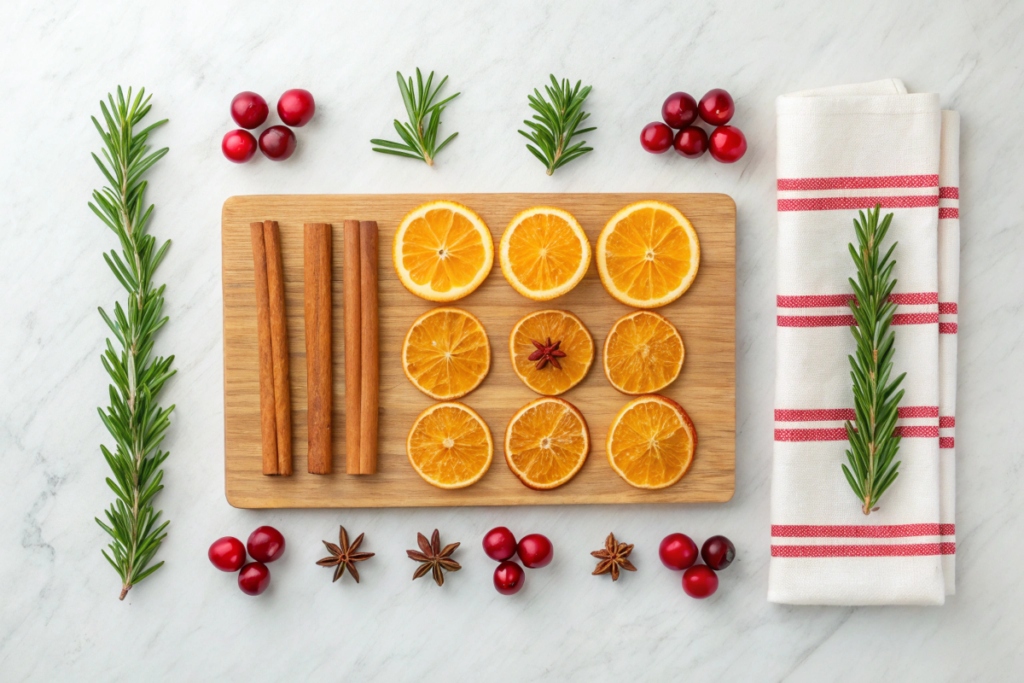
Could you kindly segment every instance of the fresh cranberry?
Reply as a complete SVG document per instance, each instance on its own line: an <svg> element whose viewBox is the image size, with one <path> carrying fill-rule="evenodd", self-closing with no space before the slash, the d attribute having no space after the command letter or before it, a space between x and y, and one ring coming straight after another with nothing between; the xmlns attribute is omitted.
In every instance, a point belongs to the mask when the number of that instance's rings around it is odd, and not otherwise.
<svg viewBox="0 0 1024 683"><path fill-rule="evenodd" d="M682 585L685 592L691 597L701 599L708 597L716 592L718 585L718 578L714 570L706 565L699 564L690 567L684 573L682 579Z"/></svg>
<svg viewBox="0 0 1024 683"><path fill-rule="evenodd" d="M272 562L280 558L285 550L285 539L279 531L270 526L261 526L252 532L247 541L247 548L250 556L260 562Z"/></svg>
<svg viewBox="0 0 1024 683"><path fill-rule="evenodd" d="M519 542L517 549L519 557L525 566L529 568L539 568L549 565L553 558L553 546L548 538L540 534L531 534L522 538Z"/></svg>
<svg viewBox="0 0 1024 683"><path fill-rule="evenodd" d="M212 564L222 571L229 572L237 571L245 563L246 557L245 546L236 538L228 536L218 539L209 547L208 556Z"/></svg>
<svg viewBox="0 0 1024 683"><path fill-rule="evenodd" d="M244 129L253 129L261 125L266 121L269 111L268 105L264 98L256 93L249 91L245 91L236 95L231 101L231 114L236 123Z"/></svg>
<svg viewBox="0 0 1024 683"><path fill-rule="evenodd" d="M724 163L733 163L739 160L745 153L747 149L747 142L741 130L734 126L724 125L716 128L711 134L709 140L709 150L712 157L717 161Z"/></svg>
<svg viewBox="0 0 1024 683"><path fill-rule="evenodd" d="M735 557L735 546L729 539L721 535L717 535L710 538L705 541L701 549L701 556L704 562L713 569L719 571L728 567L733 561Z"/></svg>
<svg viewBox="0 0 1024 683"><path fill-rule="evenodd" d="M278 115L285 124L295 127L301 127L308 123L315 113L315 103L313 97L309 91L302 89L292 89L285 92L278 101L277 107Z"/></svg>
<svg viewBox="0 0 1024 683"><path fill-rule="evenodd" d="M222 151L225 157L231 161L237 163L243 163L249 161L255 154L257 147L257 142L255 137L246 130L238 129L227 132L222 141Z"/></svg>
<svg viewBox="0 0 1024 683"><path fill-rule="evenodd" d="M698 111L700 118L712 125L719 126L727 123L735 113L735 104L729 93L722 89L712 89L702 97L698 105Z"/></svg>
<svg viewBox="0 0 1024 683"><path fill-rule="evenodd" d="M498 527L487 532L483 539L483 547L485 552L490 558L500 562L510 559L516 552L517 548L516 539L510 530L505 527Z"/></svg>
<svg viewBox="0 0 1024 683"><path fill-rule="evenodd" d="M523 586L525 582L525 572L518 564L512 561L502 561L495 570L493 577L493 582L495 587L498 592L504 595L512 595L518 592Z"/></svg>
<svg viewBox="0 0 1024 683"><path fill-rule="evenodd" d="M666 124L675 129L681 129L691 125L697 118L697 102L692 96L684 92L676 92L669 96L665 101L662 108L662 117Z"/></svg>
<svg viewBox="0 0 1024 683"><path fill-rule="evenodd" d="M276 125L268 128L261 133L259 140L259 146L264 155L273 160L280 161L289 158L296 149L296 136L287 126Z"/></svg>
<svg viewBox="0 0 1024 683"><path fill-rule="evenodd" d="M673 146L676 152L682 156L688 158L698 158L704 154L708 148L709 141L707 133L701 128L697 126L688 126L678 131L675 136Z"/></svg>
<svg viewBox="0 0 1024 683"><path fill-rule="evenodd" d="M643 147L647 152L658 154L666 152L672 145L673 134L669 126L661 122L653 122L646 125L643 129L640 138Z"/></svg>
<svg viewBox="0 0 1024 683"><path fill-rule="evenodd" d="M238 584L240 589L248 595L255 596L259 595L265 591L269 586L271 577L268 567L259 561L246 564L241 570L238 576Z"/></svg>
<svg viewBox="0 0 1024 683"><path fill-rule="evenodd" d="M684 570L692 566L698 558L699 554L696 544L689 536L681 533L674 533L665 537L662 541L659 548L659 556L664 565L670 569L679 570Z"/></svg>

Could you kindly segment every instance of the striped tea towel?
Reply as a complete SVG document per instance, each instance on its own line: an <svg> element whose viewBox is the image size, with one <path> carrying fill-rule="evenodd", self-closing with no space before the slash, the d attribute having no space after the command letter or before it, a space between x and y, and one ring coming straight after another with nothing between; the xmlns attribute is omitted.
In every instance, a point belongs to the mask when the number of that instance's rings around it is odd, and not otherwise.
<svg viewBox="0 0 1024 683"><path fill-rule="evenodd" d="M959 252L958 195L958 114L940 111L938 94L908 94L901 81L891 80L795 93L778 98L778 241L777 354L769 600L779 603L849 605L888 604L941 604L953 592L954 526L953 436L956 378L956 311ZM898 306L893 322L896 340L893 376L907 372L897 428L902 435L900 476L879 501L880 509L866 517L841 470L848 444L843 422L855 418L847 356L855 351L847 302L854 297L847 279L856 273L846 245L857 242L852 219L877 203L895 216L886 241L897 240L894 301Z"/></svg>

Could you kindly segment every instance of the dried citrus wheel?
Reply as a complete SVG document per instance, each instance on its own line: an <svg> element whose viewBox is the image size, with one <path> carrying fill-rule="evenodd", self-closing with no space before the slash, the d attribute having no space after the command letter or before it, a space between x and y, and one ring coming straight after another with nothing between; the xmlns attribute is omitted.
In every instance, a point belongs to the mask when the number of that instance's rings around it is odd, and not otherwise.
<svg viewBox="0 0 1024 683"><path fill-rule="evenodd" d="M604 369L609 382L618 390L626 394L637 395L657 392L670 384L678 377L684 361L685 349L680 333L666 318L652 311L636 311L621 318L614 324L605 341L603 352Z"/></svg>
<svg viewBox="0 0 1024 683"><path fill-rule="evenodd" d="M698 270L700 255L699 241L692 225L676 208L660 201L647 200L628 205L613 216L602 230L597 242L597 266L603 284L610 294L622 303L639 308L656 308L667 304L681 296L691 285Z"/></svg>
<svg viewBox="0 0 1024 683"><path fill-rule="evenodd" d="M410 463L419 475L429 483L440 488L453 489L469 486L479 480L489 468L493 454L493 443L490 431L483 419L472 409L458 401L434 404L418 416L410 431L407 441L407 452Z"/></svg>
<svg viewBox="0 0 1024 683"><path fill-rule="evenodd" d="M402 284L414 294L431 301L446 302L462 298L476 289L488 275L493 263L493 239L487 226L477 214L467 207L454 202L443 200L421 205L407 214L398 227L393 244L393 262Z"/></svg>
<svg viewBox="0 0 1024 683"><path fill-rule="evenodd" d="M660 395L645 395L632 400L621 409L610 426L607 441L607 452L611 466L628 483L635 487L647 489L660 489L676 483L688 470L692 462L697 442L697 434L690 418L680 405Z"/></svg>
<svg viewBox="0 0 1024 683"><path fill-rule="evenodd" d="M510 469L527 487L544 490L554 488L568 482L583 466L590 449L590 438L587 424L581 412L566 400L552 397L544 397L530 402L513 416L506 430L505 439L505 458Z"/></svg>
<svg viewBox="0 0 1024 683"><path fill-rule="evenodd" d="M577 384L585 377L593 361L594 345L591 335L581 320L569 311L545 310L529 314L517 322L510 335L509 348L514 371L529 388L542 395L551 396L563 393Z"/></svg>
<svg viewBox="0 0 1024 683"><path fill-rule="evenodd" d="M462 309L445 307L430 310L415 321L406 335L402 350L403 369L408 379L422 392L435 399L448 400L465 396L482 382L490 367L490 347L484 328L476 317Z"/></svg>
<svg viewBox="0 0 1024 683"><path fill-rule="evenodd" d="M522 295L537 301L550 300L566 293L575 287L584 276L590 264L591 250L589 242L577 220L565 210L548 207L535 207L525 210L514 217L504 233L499 246L500 262L503 274L513 288Z"/></svg>

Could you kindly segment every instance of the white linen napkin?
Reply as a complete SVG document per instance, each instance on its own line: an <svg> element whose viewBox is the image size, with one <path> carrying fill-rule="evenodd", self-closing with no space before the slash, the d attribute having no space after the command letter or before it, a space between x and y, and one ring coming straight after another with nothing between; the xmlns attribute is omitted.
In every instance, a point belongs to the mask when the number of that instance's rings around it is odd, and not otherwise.
<svg viewBox="0 0 1024 683"><path fill-rule="evenodd" d="M956 377L956 309L959 251L958 198L958 115L940 111L938 94L908 94L901 81L889 80L795 93L778 98L778 250L777 351L769 600L781 603L851 605L884 604L943 604L945 594L953 592L954 506L953 436ZM902 433L899 477L879 501L880 509L865 517L841 470L847 444L843 421L853 418L853 401L847 356L855 351L847 303L853 296L847 279L856 272L846 245L856 241L852 219L877 203L895 216L886 241L897 240L894 300L898 307L892 324L897 337L893 376L906 371L897 429Z"/></svg>

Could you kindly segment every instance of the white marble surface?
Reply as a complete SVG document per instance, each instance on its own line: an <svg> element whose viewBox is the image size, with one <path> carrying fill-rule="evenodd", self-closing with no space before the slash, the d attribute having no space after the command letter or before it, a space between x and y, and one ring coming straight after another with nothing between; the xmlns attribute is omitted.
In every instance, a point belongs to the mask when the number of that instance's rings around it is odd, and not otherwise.
<svg viewBox="0 0 1024 683"><path fill-rule="evenodd" d="M1022 398L1024 150L1024 4L1017 2L582 2L327 2L64 2L19 0L6 3L0 38L3 127L0 370L0 672L4 680L260 680L707 680L1009 680L1024 671L1024 554ZM224 497L219 215L225 197L249 192L710 191L730 193L738 205L737 487L732 503L708 506L249 512L230 508ZM774 98L785 91L898 76L913 90L938 91L963 117L961 201L963 236L958 425L958 594L941 609L787 608L766 603L774 338ZM98 359L106 331L95 309L122 294L100 258L112 237L85 206L101 178L88 155L100 145L88 117L98 112L97 100L118 84L144 85L155 94L153 116L172 119L152 140L172 150L150 176L156 233L175 242L161 271L171 322L159 339L160 351L176 353L178 373L162 398L178 405L167 443L171 453L159 505L173 524L159 556L168 564L119 603L117 578L98 553L106 538L92 520L111 500L98 444L109 440L95 414L108 385ZM662 97L679 88L697 95L718 85L733 92L751 149L735 166L646 155L636 143L641 126L657 117ZM526 94L553 72L591 83L595 152L548 179L515 132L527 113ZM219 153L232 95L253 88L272 101L289 86L313 91L319 108L292 161L232 166ZM371 153L368 139L388 132L400 105L393 73L418 65L448 74L463 94L448 111L443 128L461 133L434 168ZM690 601L657 559L657 541L673 529L701 537L724 532L740 550L716 597ZM244 536L261 523L282 528L290 544L266 595L252 600L208 564L205 547L220 534ZM479 539L498 523L552 536L557 562L529 575L525 591L510 600L495 593ZM409 581L414 533L435 528L465 545L456 556L466 567L443 587ZM363 584L335 583L314 563L340 523L368 535ZM610 530L637 546L638 573L616 583L590 576L592 551Z"/></svg>

